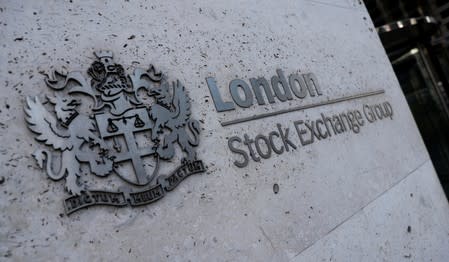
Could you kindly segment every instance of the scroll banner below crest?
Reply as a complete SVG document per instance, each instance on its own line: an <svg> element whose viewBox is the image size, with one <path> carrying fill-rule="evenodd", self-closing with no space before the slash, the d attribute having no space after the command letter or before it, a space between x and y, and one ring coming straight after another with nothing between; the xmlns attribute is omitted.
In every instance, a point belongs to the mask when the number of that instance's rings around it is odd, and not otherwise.
<svg viewBox="0 0 449 262"><path fill-rule="evenodd" d="M72 196L64 200L64 205L67 216L83 208L96 205L101 205L116 206L120 207L129 205L132 206L138 206L150 204L164 197L166 192L171 191L175 188L186 178L191 175L204 172L206 168L201 160L196 160L192 161L186 161L169 175L158 179L158 183L148 189L141 191L127 193L127 192L93 191L88 191L77 196Z"/></svg>

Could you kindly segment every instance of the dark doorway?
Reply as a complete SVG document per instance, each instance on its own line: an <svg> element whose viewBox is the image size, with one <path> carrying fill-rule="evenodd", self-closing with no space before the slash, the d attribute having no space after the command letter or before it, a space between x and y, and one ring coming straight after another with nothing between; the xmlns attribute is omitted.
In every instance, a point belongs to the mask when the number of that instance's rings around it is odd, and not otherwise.
<svg viewBox="0 0 449 262"><path fill-rule="evenodd" d="M401 0L397 1L379 0L366 0L365 3L385 48L422 136L447 197L449 197L449 100L447 95L449 88L449 5L448 1L428 0Z"/></svg>

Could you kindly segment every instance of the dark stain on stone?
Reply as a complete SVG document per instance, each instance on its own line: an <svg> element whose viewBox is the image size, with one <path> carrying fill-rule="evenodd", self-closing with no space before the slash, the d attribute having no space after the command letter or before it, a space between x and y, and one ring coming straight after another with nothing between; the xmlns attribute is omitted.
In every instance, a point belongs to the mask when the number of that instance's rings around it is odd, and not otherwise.
<svg viewBox="0 0 449 262"><path fill-rule="evenodd" d="M280 193L279 192L279 186L276 182L273 186L273 192L276 194Z"/></svg>

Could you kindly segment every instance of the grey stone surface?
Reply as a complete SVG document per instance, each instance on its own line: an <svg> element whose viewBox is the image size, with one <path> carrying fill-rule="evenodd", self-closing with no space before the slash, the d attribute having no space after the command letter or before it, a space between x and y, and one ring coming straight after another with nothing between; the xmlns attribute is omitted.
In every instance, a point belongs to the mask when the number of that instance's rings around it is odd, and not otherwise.
<svg viewBox="0 0 449 262"><path fill-rule="evenodd" d="M302 253L292 261L446 261L448 256L446 250L449 245L449 230L445 224L449 215L446 201L440 201L445 197L438 180L435 176L428 176L433 170L432 162L428 161L410 174L396 186L356 213L350 219Z"/></svg>
<svg viewBox="0 0 449 262"><path fill-rule="evenodd" d="M281 261L338 257L341 261L376 260L377 255L391 261L410 255L414 258L424 258L434 250L434 261L444 261L449 255L442 247L449 223L448 205L442 194L425 148L395 76L363 4L350 0L304 1L196 1L188 3L181 1L116 1L112 2L4 1L0 3L0 80L1 86L0 100L1 176L6 179L0 186L0 253L3 259L43 261L126 260L153 260ZM66 197L62 182L51 182L30 155L39 145L25 125L23 109L25 96L34 96L48 92L42 73L52 66L85 71L94 58L92 52L99 49L113 50L117 60L129 69L133 66L154 64L171 79L181 79L190 93L194 118L204 121L198 155L208 166L207 174L190 177L158 203L138 208L95 207L69 216L63 215L62 199ZM294 130L292 122L299 119L314 119L323 114L340 113L350 109L360 109L364 103L373 104L388 101L393 105L394 117L364 126L358 134L344 133L257 163L252 161L246 168L237 168L233 163L237 157L228 150L227 137L246 133L253 136L276 129L276 122ZM233 78L271 77L279 67L286 72L313 72L319 80L324 96L241 109L225 113L216 113L204 78L214 76L222 91ZM384 88L385 94L226 127L219 125L222 121L360 93ZM391 229L406 230L403 215L409 218L413 233L401 235ZM415 197L407 198L399 188L412 190ZM279 194L273 194L273 184L279 184ZM223 92L225 99L230 100L230 94ZM376 224L382 225L376 236Z"/></svg>

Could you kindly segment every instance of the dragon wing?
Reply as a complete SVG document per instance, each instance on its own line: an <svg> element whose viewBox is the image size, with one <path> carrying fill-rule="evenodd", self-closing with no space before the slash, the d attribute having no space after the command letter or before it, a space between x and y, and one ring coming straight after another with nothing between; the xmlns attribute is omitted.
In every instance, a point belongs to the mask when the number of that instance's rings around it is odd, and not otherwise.
<svg viewBox="0 0 449 262"><path fill-rule="evenodd" d="M62 90L68 86L69 82L74 83L70 87L68 94L78 93L83 94L89 96L93 99L94 107L96 110L101 108L98 100L94 91L89 83L82 74L81 72L75 71L67 73L62 70L52 70L49 74L45 74L46 76L45 81L47 85L51 88L55 90Z"/></svg>
<svg viewBox="0 0 449 262"><path fill-rule="evenodd" d="M33 99L27 96L25 110L26 116L26 120L28 124L29 129L33 132L37 134L36 140L44 143L48 146L52 146L55 150L61 150L72 149L73 145L69 142L70 133L62 131L55 126L57 122L55 117L47 111L38 98L37 96Z"/></svg>
<svg viewBox="0 0 449 262"><path fill-rule="evenodd" d="M172 102L175 109L175 113L171 120L174 126L177 128L185 125L189 119L191 114L191 109L190 102L187 91L186 91L184 86L178 79L177 84L173 83L173 91L174 95L173 98L173 102Z"/></svg>

